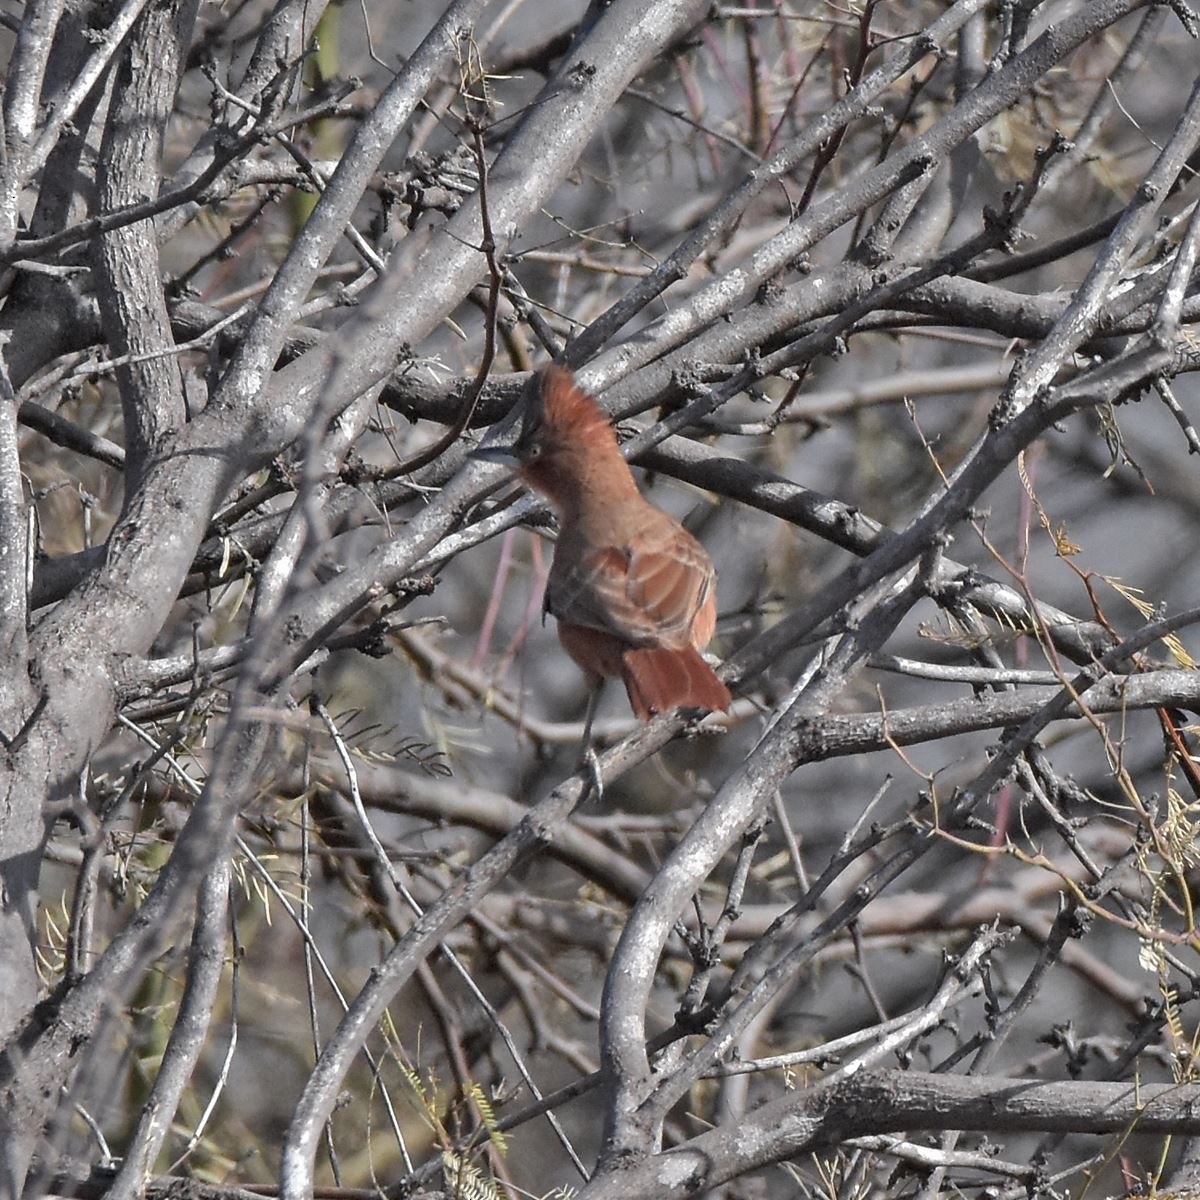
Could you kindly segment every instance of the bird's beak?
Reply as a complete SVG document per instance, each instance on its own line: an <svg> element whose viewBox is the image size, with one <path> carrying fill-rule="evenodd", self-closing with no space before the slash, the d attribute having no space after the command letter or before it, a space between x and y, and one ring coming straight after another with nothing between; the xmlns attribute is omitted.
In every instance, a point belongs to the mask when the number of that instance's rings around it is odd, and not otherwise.
<svg viewBox="0 0 1200 1200"><path fill-rule="evenodd" d="M494 446L481 446L470 452L468 459L501 464L514 470L518 468L521 464L514 445L496 445Z"/></svg>

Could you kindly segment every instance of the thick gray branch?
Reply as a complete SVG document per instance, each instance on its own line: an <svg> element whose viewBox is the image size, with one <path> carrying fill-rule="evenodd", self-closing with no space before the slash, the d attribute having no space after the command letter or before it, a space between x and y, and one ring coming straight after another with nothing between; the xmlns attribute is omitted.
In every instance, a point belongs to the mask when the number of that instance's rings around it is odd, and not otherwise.
<svg viewBox="0 0 1200 1200"><path fill-rule="evenodd" d="M157 242L151 222L142 222L100 235L96 255L96 274L103 328L114 355L140 358L118 369L126 431L126 489L131 492L139 488L150 458L167 434L181 426L185 416L183 387L177 360L168 354L174 344L162 286ZM98 187L101 210L111 210L159 193L165 131L172 111L185 48L196 11L196 0L178 0L173 4L149 6L121 60L100 160Z"/></svg>
<svg viewBox="0 0 1200 1200"><path fill-rule="evenodd" d="M580 1200L671 1200L691 1196L762 1166L807 1154L855 1136L895 1131L968 1130L990 1133L1042 1131L1101 1134L1134 1130L1146 1133L1200 1134L1200 1085L1015 1081L1005 1078L978 1078L896 1071L878 1071L856 1075L833 1086L794 1090L746 1115L734 1128L717 1129L669 1151L606 1170L579 1193Z"/></svg>

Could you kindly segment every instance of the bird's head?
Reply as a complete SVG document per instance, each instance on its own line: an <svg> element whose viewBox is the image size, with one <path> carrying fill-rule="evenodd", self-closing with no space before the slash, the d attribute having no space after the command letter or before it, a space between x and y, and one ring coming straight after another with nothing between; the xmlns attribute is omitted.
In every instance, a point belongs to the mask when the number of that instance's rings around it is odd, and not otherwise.
<svg viewBox="0 0 1200 1200"><path fill-rule="evenodd" d="M581 485L592 473L597 462L611 461L613 454L623 465L612 425L596 401L579 387L570 370L550 365L539 374L535 390L525 401L520 432L515 441L507 445L480 447L472 456L486 461L503 462L513 467L524 482L543 492L561 509L570 502L572 489Z"/></svg>

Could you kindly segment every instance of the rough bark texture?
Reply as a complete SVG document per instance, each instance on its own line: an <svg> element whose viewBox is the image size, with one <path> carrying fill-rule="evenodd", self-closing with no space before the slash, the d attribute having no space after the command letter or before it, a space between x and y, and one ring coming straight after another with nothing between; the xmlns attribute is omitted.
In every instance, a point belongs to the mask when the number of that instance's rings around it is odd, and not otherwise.
<svg viewBox="0 0 1200 1200"><path fill-rule="evenodd" d="M416 0L401 12L300 0L201 7L192 0L29 2L0 35L0 1196L279 1193L513 1195L569 1187L586 1197L823 1193L927 1197L988 1187L1007 1197L1163 1185L1195 1176L1196 921L1196 566L1195 403L1200 115L1192 7L1123 1L734 7L693 0L623 0L586 6ZM510 445L530 375L554 359L597 395L649 497L703 543L717 570L715 697L735 696L728 716L632 719L621 696L604 696L580 767L587 683L538 623L550 514L472 447Z"/></svg>

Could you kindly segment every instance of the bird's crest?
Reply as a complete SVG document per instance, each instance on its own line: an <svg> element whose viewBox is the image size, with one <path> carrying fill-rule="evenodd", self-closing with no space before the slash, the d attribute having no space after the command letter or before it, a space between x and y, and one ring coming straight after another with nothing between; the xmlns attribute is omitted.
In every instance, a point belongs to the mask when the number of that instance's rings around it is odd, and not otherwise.
<svg viewBox="0 0 1200 1200"><path fill-rule="evenodd" d="M555 365L543 369L540 387L541 398L540 425L545 429L568 434L574 438L586 438L594 430L611 434L611 424L607 416L594 399L579 387L570 371Z"/></svg>

